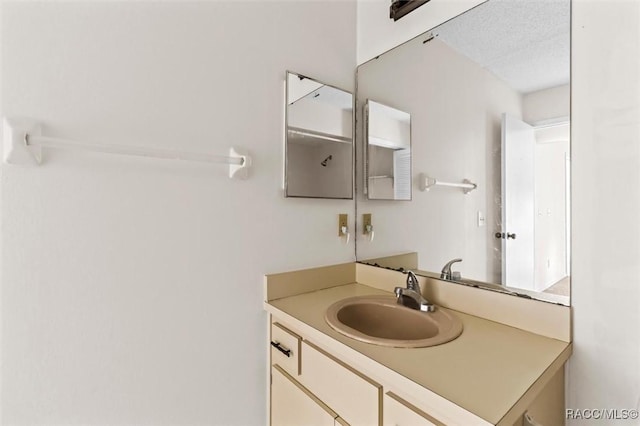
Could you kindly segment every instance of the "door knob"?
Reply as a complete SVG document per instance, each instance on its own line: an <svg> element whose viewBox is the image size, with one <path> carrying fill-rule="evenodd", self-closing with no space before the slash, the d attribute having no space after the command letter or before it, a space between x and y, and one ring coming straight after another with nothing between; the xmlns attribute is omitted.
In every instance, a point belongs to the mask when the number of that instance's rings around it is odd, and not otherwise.
<svg viewBox="0 0 640 426"><path fill-rule="evenodd" d="M516 234L514 233L506 233L496 232L494 235L496 239L516 239Z"/></svg>

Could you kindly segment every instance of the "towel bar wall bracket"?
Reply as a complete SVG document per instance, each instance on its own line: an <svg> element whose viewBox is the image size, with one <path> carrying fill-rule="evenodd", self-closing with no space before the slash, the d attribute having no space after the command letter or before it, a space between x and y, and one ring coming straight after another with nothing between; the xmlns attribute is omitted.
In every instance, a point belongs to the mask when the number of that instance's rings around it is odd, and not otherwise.
<svg viewBox="0 0 640 426"><path fill-rule="evenodd" d="M43 148L50 148L67 149L136 156L169 160L180 160L229 164L229 177L236 179L246 179L248 175L248 170L251 165L251 158L247 153L237 148L230 148L229 155L225 156L175 151L166 149L148 148L128 146L87 144L79 142L47 137L42 136L42 128L38 122L30 119L12 118L13 119L4 118L3 123L4 161L9 164L18 165L40 165L43 157Z"/></svg>
<svg viewBox="0 0 640 426"><path fill-rule="evenodd" d="M42 161L42 148L38 146L27 145L26 140L28 135L32 137L38 137L42 135L41 126L35 121L27 119L12 119L4 118L3 123L3 152L4 162L8 164L19 165L39 165Z"/></svg>

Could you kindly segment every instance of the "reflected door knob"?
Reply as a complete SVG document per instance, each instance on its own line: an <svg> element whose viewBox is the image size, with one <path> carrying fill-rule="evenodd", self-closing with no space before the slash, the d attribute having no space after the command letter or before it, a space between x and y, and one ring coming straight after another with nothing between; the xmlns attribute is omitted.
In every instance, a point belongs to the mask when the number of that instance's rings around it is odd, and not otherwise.
<svg viewBox="0 0 640 426"><path fill-rule="evenodd" d="M506 236L507 239L516 239L516 234L514 233L507 233Z"/></svg>

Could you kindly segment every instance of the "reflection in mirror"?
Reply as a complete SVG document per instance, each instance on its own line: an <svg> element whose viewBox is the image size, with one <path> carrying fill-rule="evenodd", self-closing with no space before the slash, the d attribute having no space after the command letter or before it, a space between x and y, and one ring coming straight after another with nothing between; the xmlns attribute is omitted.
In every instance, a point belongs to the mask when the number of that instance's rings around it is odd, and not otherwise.
<svg viewBox="0 0 640 426"><path fill-rule="evenodd" d="M301 75L288 72L287 77L285 191L286 197L329 198L351 199L353 197L352 170L353 160L352 125L353 105L352 94Z"/></svg>
<svg viewBox="0 0 640 426"><path fill-rule="evenodd" d="M411 139L410 114L374 101L368 100L365 105L366 147L366 167L367 199L404 200L411 200Z"/></svg>
<svg viewBox="0 0 640 426"><path fill-rule="evenodd" d="M569 130L570 78L570 0L522 1L491 0L360 66L357 72L357 115L368 98L389 105L398 105L411 113L412 185L426 190L416 192L409 203L385 203L357 194L357 210L371 212L376 225L376 240L360 238L357 243L357 259L384 267L414 269L425 275L490 289L525 294L535 298L565 304L569 304L570 246L569 200L570 140ZM365 155L364 140L358 139L358 156ZM446 264L457 257L463 259L444 272ZM358 138L364 138L366 128L359 126L356 131Z"/></svg>

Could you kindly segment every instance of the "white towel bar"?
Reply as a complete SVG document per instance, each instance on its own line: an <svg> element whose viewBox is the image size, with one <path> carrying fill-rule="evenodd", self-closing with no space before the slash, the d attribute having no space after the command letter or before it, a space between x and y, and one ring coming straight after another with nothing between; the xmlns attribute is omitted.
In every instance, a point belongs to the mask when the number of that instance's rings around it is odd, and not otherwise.
<svg viewBox="0 0 640 426"><path fill-rule="evenodd" d="M444 186L449 187L462 188L465 194L467 194L477 188L477 184L471 182L467 179L464 179L462 183L455 183L439 181L424 174L420 174L419 180L420 186L420 191L429 191L431 187L436 186Z"/></svg>
<svg viewBox="0 0 640 426"><path fill-rule="evenodd" d="M66 149L135 156L161 159L193 161L229 164L230 168L229 177L243 179L247 177L247 170L251 163L250 157L246 153L242 153L232 147L228 156L215 155L202 153L196 153L164 149L117 145L91 144L70 140L41 136L41 126L33 120L21 119L10 119L4 118L3 123L4 147L5 147L4 158L5 162L10 164L27 165L40 164L42 160L42 148Z"/></svg>

